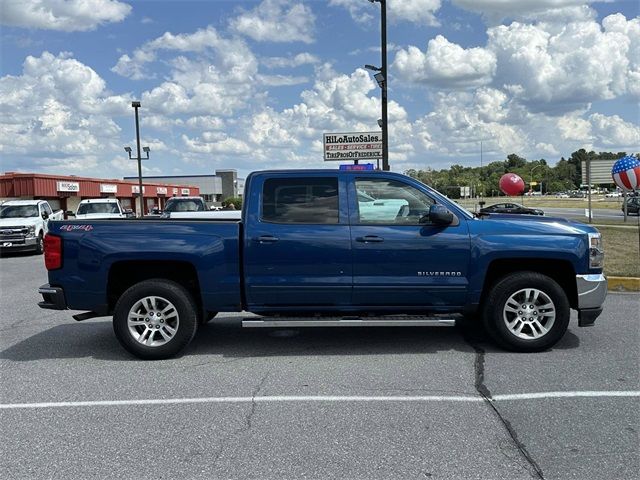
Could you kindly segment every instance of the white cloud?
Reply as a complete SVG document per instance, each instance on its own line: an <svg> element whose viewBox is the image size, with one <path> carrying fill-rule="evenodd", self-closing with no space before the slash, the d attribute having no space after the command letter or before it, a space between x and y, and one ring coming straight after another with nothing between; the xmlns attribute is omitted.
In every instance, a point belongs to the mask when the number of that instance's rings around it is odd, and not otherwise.
<svg viewBox="0 0 640 480"><path fill-rule="evenodd" d="M257 79L262 85L269 86L279 87L280 86L289 86L303 84L308 82L310 80L306 77L302 76L276 75L257 75Z"/></svg>
<svg viewBox="0 0 640 480"><path fill-rule="evenodd" d="M230 115L250 102L255 91L258 62L255 56L243 40L236 38L231 39L223 37L212 26L191 33L175 34L168 32L157 38L144 44L133 52L133 56L123 55L112 69L116 73L136 79L144 77L146 71L150 70L149 62L157 61L161 52L178 52L182 54L163 63L170 67L170 72L165 81L142 94L142 100L153 115L160 113L167 115L183 114L188 115Z"/></svg>
<svg viewBox="0 0 640 480"><path fill-rule="evenodd" d="M258 41L281 42L297 42L312 43L315 29L315 17L310 7L290 0L263 0L263 2L251 11L244 12L230 21L230 29Z"/></svg>
<svg viewBox="0 0 640 480"><path fill-rule="evenodd" d="M40 57L28 56L25 60L22 74L18 76L5 76L0 79L0 144L4 155L27 155L31 162L39 162L43 166L69 163L69 169L103 152L120 148L118 141L120 129L111 116L130 114L129 98L111 95L107 89L104 80L92 69L64 53L55 56L45 51Z"/></svg>
<svg viewBox="0 0 640 480"><path fill-rule="evenodd" d="M204 133L203 138L191 138L186 135L182 135L182 140L186 148L191 152L203 154L212 154L210 153L237 155L249 154L253 151L246 142L232 137L226 137L223 133L221 136L208 134Z"/></svg>
<svg viewBox="0 0 640 480"><path fill-rule="evenodd" d="M607 116L599 113L595 113L589 116L589 120L592 126L592 130L594 139L593 141L596 147L611 148L622 150L630 150L635 151L640 145L640 126L626 122L617 115Z"/></svg>
<svg viewBox="0 0 640 480"><path fill-rule="evenodd" d="M472 87L489 84L496 69L496 58L493 52L480 48L464 49L458 45L450 42L440 34L428 42L427 50L423 53L418 47L410 46L405 50L399 50L392 66L402 78L412 82L422 82L432 84L445 89L452 89Z"/></svg>
<svg viewBox="0 0 640 480"><path fill-rule="evenodd" d="M316 64L320 63L320 59L316 56L305 51L304 53L300 53L292 57L267 57L260 59L260 62L268 68L281 68L296 67L308 64Z"/></svg>
<svg viewBox="0 0 640 480"><path fill-rule="evenodd" d="M629 55L631 40L628 34L618 31L603 31L597 21L569 23L557 33L551 33L542 25L528 25L516 22L508 26L489 28L487 49L493 52L497 59L495 84L508 90L513 96L533 110L555 111L560 113L583 108L591 102L615 98L627 92L628 83L627 74L630 63ZM618 18L616 24L622 23Z"/></svg>
<svg viewBox="0 0 640 480"><path fill-rule="evenodd" d="M131 12L131 6L120 1L112 0L3 0L2 7L1 23L9 26L40 29L67 31L83 31L92 30L102 24L121 21Z"/></svg>
<svg viewBox="0 0 640 480"><path fill-rule="evenodd" d="M430 26L438 26L439 22L435 15L441 6L441 0L388 0L387 5L387 12L390 22L397 23L405 21ZM366 1L340 0L330 0L330 5L346 8L354 21L363 24L367 24L377 20L379 22L380 14L379 10L380 8L379 4L372 5Z"/></svg>
<svg viewBox="0 0 640 480"><path fill-rule="evenodd" d="M574 19L578 16L590 15L590 10L586 5L590 3L594 3L607 0L452 0L453 4L461 8L481 14L492 23L496 23L505 18L542 18L549 20L554 17L567 17L566 11L572 14Z"/></svg>

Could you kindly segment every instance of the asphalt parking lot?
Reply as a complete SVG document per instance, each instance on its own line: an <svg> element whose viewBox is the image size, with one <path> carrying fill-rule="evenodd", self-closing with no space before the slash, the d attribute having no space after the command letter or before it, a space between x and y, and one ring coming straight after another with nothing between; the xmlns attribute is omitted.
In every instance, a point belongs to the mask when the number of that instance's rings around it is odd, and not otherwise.
<svg viewBox="0 0 640 480"><path fill-rule="evenodd" d="M37 287L47 281L42 257L23 255L0 258L0 319L1 409L0 471L2 478L49 478L190 479L194 478L317 479L467 478L490 479L633 479L640 470L640 363L639 294L610 294L595 328L579 329L574 318L566 337L549 353L515 354L498 350L479 334L452 328L317 329L276 331L240 329L240 315L225 315L203 328L182 358L148 363L131 357L117 343L108 318L76 323L70 313L39 310Z"/></svg>

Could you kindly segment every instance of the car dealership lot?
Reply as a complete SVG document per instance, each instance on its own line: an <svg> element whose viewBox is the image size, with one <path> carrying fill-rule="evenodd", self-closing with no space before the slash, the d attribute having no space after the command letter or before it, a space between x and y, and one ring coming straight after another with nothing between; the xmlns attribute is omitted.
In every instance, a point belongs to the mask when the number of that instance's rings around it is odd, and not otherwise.
<svg viewBox="0 0 640 480"><path fill-rule="evenodd" d="M39 310L37 287L47 281L41 256L18 255L0 259L0 330L1 394L0 427L2 434L0 466L4 478L423 478L636 478L640 465L638 432L640 428L638 294L611 294L594 328L578 329L575 319L564 339L550 353L514 354L496 349L479 334L450 328L324 329L271 331L240 329L240 315L225 315L203 328L182 358L144 363L121 350L107 318L76 323L68 312Z"/></svg>

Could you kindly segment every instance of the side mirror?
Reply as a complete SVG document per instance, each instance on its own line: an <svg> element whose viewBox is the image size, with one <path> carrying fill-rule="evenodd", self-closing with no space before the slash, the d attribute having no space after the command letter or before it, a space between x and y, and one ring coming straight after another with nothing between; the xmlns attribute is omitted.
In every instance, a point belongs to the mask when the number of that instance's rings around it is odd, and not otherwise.
<svg viewBox="0 0 640 480"><path fill-rule="evenodd" d="M427 220L436 225L450 225L453 221L453 215L446 207L436 204L432 204L429 210L428 216L423 217L427 222ZM421 218L421 223L423 223L422 220Z"/></svg>
<svg viewBox="0 0 640 480"><path fill-rule="evenodd" d="M47 220L49 218L49 214L46 212L42 212L42 216L41 214L43 220Z"/></svg>

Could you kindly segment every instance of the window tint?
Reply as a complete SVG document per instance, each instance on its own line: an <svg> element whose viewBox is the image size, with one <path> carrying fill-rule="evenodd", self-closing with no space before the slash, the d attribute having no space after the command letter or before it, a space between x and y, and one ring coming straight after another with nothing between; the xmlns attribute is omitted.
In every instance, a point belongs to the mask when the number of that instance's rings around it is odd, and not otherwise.
<svg viewBox="0 0 640 480"><path fill-rule="evenodd" d="M422 217L428 214L431 205L435 203L430 197L413 187L399 181L382 179L359 179L355 182L358 195L358 207L360 223L367 224L401 224L418 225Z"/></svg>
<svg viewBox="0 0 640 480"><path fill-rule="evenodd" d="M273 178L266 180L263 187L262 210L262 219L269 222L280 223L296 223L335 224L339 223L338 178Z"/></svg>
<svg viewBox="0 0 640 480"><path fill-rule="evenodd" d="M53 212L52 211L49 205L50 204L43 204L43 208L45 212L49 215L52 215Z"/></svg>

